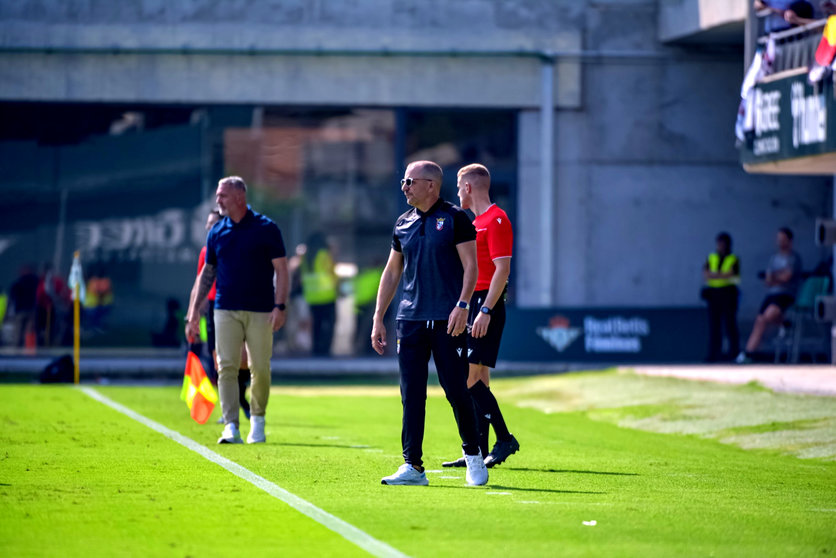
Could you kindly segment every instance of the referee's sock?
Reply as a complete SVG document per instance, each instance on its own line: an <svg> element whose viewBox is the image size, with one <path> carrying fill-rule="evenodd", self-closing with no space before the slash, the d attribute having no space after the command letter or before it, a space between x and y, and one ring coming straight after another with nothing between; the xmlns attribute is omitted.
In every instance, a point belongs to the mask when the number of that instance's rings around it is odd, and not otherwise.
<svg viewBox="0 0 836 558"><path fill-rule="evenodd" d="M487 386L480 380L473 386L469 390L473 399L476 404L480 414L485 416L493 427L498 441L506 441L510 439L511 435L508 430L501 412L495 397Z"/></svg>
<svg viewBox="0 0 836 558"><path fill-rule="evenodd" d="M489 451L489 442L490 422L486 416L480 411L477 404L477 423L479 447L483 458L488 456Z"/></svg>

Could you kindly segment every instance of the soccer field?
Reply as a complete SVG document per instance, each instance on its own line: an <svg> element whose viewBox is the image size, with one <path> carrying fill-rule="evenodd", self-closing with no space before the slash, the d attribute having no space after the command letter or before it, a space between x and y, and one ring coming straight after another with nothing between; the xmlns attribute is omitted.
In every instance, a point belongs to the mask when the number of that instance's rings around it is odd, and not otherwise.
<svg viewBox="0 0 836 558"><path fill-rule="evenodd" d="M400 465L400 402L396 386L275 386L267 416L267 444L217 446L219 409L205 426L193 422L179 397L179 387L90 387L95 393L137 414L132 418L73 386L0 385L0 556L357 556L371 553L383 556L822 556L836 553L836 406L833 399L776 394L751 386L723 386L613 373L600 373L493 381L509 425L521 444L521 451L492 471L486 487L466 487L462 469L441 469L441 461L457 457L461 451L450 407L437 387L428 399L425 457L429 487L382 486L379 480Z"/></svg>

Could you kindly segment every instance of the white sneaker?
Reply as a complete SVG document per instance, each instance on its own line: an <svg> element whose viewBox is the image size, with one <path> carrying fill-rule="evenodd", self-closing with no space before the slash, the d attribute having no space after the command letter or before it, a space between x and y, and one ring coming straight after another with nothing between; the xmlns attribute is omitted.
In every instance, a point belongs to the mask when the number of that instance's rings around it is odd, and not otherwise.
<svg viewBox="0 0 836 558"><path fill-rule="evenodd" d="M738 356L736 357L735 362L735 363L740 364L748 364L752 362L750 357L744 352L740 352Z"/></svg>
<svg viewBox="0 0 836 558"><path fill-rule="evenodd" d="M488 480L488 470L485 464L480 451L477 455L464 455L467 469L466 472L466 480L468 485L475 486L485 485Z"/></svg>
<svg viewBox="0 0 836 558"><path fill-rule="evenodd" d="M404 463L399 468L395 474L381 478L381 484L388 485L413 485L424 486L428 485L428 480L425 473L417 471L412 465Z"/></svg>
<svg viewBox="0 0 836 558"><path fill-rule="evenodd" d="M218 444L222 444L226 443L233 444L239 444L243 443L240 433L238 429L234 423L229 423L225 425L225 426L221 436L218 441Z"/></svg>
<svg viewBox="0 0 836 558"><path fill-rule="evenodd" d="M247 439L247 444L259 443L263 443L266 441L265 430L265 416L258 416L252 415L250 422L250 430Z"/></svg>

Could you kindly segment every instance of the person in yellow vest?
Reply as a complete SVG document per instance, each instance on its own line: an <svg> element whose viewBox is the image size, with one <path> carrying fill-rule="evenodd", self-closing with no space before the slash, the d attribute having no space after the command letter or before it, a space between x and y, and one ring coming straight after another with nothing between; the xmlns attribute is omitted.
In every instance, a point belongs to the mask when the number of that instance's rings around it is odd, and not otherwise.
<svg viewBox="0 0 836 558"><path fill-rule="evenodd" d="M360 355L366 354L370 355L375 354L373 349L368 341L372 326L378 288L384 267L380 262L376 262L370 267L360 270L354 280L354 302L356 322L355 337L355 354Z"/></svg>
<svg viewBox="0 0 836 558"><path fill-rule="evenodd" d="M105 320L113 304L114 298L112 283L105 270L103 265L100 264L95 266L87 282L85 302L84 301L85 313L89 318L88 326L95 332L101 332L104 328L105 324Z"/></svg>
<svg viewBox="0 0 836 558"><path fill-rule="evenodd" d="M306 252L302 258L300 266L302 290L304 298L310 309L312 318L312 353L316 356L326 356L330 355L336 320L337 278L333 258L322 233L316 231L308 239Z"/></svg>
<svg viewBox="0 0 836 558"><path fill-rule="evenodd" d="M707 362L723 361L722 345L724 328L729 346L729 360L739 353L739 331L737 323L737 314L739 301L740 265L739 259L732 251L732 241L729 233L721 232L716 236L716 251L709 255L703 267L704 285L701 295L708 305L709 344Z"/></svg>

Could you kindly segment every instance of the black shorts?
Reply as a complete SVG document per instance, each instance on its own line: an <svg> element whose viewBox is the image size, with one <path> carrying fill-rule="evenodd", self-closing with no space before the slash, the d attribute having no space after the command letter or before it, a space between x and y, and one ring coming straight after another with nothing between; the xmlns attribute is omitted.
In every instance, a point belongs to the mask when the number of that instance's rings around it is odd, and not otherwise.
<svg viewBox="0 0 836 558"><path fill-rule="evenodd" d="M795 301L795 297L789 294L783 293L781 294L773 294L767 295L762 304L759 313L763 313L769 305L777 305L781 310L783 314Z"/></svg>
<svg viewBox="0 0 836 558"><path fill-rule="evenodd" d="M505 291L500 297L493 309L489 326L486 335L480 338L472 338L471 333L471 328L487 295L487 289L474 292L471 300L467 328L468 361L473 364L480 364L491 368L495 367L501 339L506 319L505 302Z"/></svg>

